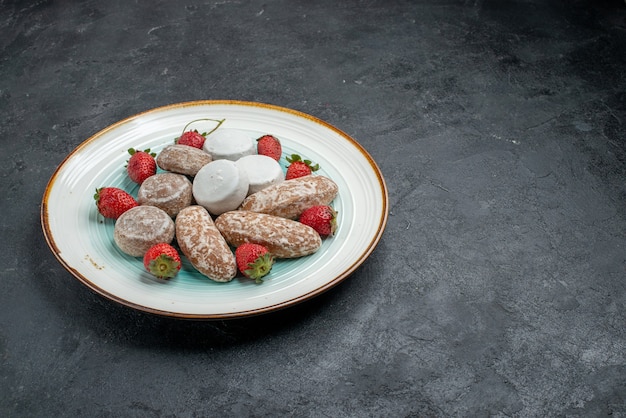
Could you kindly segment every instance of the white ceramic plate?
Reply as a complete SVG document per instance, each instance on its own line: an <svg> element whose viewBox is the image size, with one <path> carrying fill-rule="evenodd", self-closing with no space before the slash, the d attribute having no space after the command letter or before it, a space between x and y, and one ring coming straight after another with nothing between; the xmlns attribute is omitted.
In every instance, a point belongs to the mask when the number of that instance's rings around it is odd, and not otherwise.
<svg viewBox="0 0 626 418"><path fill-rule="evenodd" d="M372 158L356 141L338 129L316 118L297 111L265 104L234 101L198 101L171 105L151 110L123 120L99 132L79 145L61 164L50 179L42 200L41 217L44 234L49 246L62 265L79 280L97 293L129 307L160 315L184 318L219 319L249 316L284 308L311 298L329 289L347 277L367 259L381 238L388 216L387 190L382 174ZM319 173L332 179L338 184L339 194L332 204L338 212L339 227L335 236L325 240L320 250L311 256L290 260L278 260L262 284L238 277L228 283L216 283L201 275L186 260L178 276L168 281L159 280L144 271L141 259L127 256L116 247L112 238L114 222L98 214L93 198L96 188L107 186L121 187L136 196L138 187L128 179L124 168L128 157L127 148L150 149L157 152L173 142L189 122L203 118L226 119L219 129L237 129L249 131L251 135L273 134L282 140L283 149L282 166L286 155L297 153L319 164ZM216 124L208 121L199 121L190 126L201 131L209 130Z"/></svg>

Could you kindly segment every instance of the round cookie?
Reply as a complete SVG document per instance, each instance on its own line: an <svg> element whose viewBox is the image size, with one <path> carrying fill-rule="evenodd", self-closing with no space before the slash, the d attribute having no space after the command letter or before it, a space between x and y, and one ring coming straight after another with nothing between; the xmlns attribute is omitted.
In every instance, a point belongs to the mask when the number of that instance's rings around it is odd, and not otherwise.
<svg viewBox="0 0 626 418"><path fill-rule="evenodd" d="M193 197L192 192L192 183L187 177L181 174L171 173L158 173L147 178L141 185L138 191L137 198L139 205L148 205L157 207L165 211L169 216L174 217L185 207L190 205Z"/></svg>
<svg viewBox="0 0 626 418"><path fill-rule="evenodd" d="M157 165L162 169L171 172L193 176L205 165L212 161L211 156L201 149L186 145L180 144L174 144L166 147L159 153L156 159Z"/></svg>
<svg viewBox="0 0 626 418"><path fill-rule="evenodd" d="M247 195L249 184L247 175L241 171L234 161L222 159L220 160L215 160L201 168L194 178L192 190L195 201L200 205L204 207L213 215L218 215L224 212L237 209Z"/></svg>
<svg viewBox="0 0 626 418"><path fill-rule="evenodd" d="M256 145L254 140L246 132L234 129L223 129L215 132L207 136L202 149L209 154L213 160L224 159L235 161L244 156L251 155L256 153Z"/></svg>
<svg viewBox="0 0 626 418"><path fill-rule="evenodd" d="M123 213L115 222L114 233L114 240L118 247L125 253L134 257L142 257L145 253L152 245L163 242L171 243L175 234L175 224L171 217L163 210L153 206L137 206Z"/></svg>
<svg viewBox="0 0 626 418"><path fill-rule="evenodd" d="M239 168L248 175L249 185L248 195L252 194L274 184L284 181L285 175L279 163L272 158L265 155L260 155L256 154L242 157L236 163Z"/></svg>

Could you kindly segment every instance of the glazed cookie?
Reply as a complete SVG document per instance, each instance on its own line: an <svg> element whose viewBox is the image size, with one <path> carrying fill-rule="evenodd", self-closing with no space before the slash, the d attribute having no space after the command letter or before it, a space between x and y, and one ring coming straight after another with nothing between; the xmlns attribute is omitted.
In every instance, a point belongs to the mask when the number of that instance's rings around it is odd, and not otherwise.
<svg viewBox="0 0 626 418"><path fill-rule="evenodd" d="M195 268L202 274L217 282L228 282L235 277L237 270L235 257L224 238L216 227L209 213L203 206L193 205L182 210L175 222L177 240L181 250Z"/></svg>
<svg viewBox="0 0 626 418"><path fill-rule="evenodd" d="M118 247L125 253L134 257L142 257L145 253L152 245L163 242L171 243L175 234L175 224L171 217L164 211L154 206L137 206L123 213L116 221L114 229L114 240Z"/></svg>
<svg viewBox="0 0 626 418"><path fill-rule="evenodd" d="M236 161L237 166L248 176L249 184L248 195L255 193L267 187L284 181L285 176L279 163L271 157L256 154L245 156Z"/></svg>
<svg viewBox="0 0 626 418"><path fill-rule="evenodd" d="M159 173L147 178L140 187L137 196L138 205L146 205L155 206L165 211L169 216L174 217L185 207L190 205L193 197L192 192L192 183L187 177L181 174L171 173Z"/></svg>
<svg viewBox="0 0 626 418"><path fill-rule="evenodd" d="M212 156L212 160L224 159L234 161L247 155L252 155L256 153L256 146L255 142L246 132L234 129L219 130L208 136L203 145L203 150Z"/></svg>
<svg viewBox="0 0 626 418"><path fill-rule="evenodd" d="M241 171L234 161L222 159L220 160L215 160L205 166L198 172L193 181L193 196L198 204L204 207L213 215L219 215L224 212L236 209L242 202L247 194L249 186L247 175Z"/></svg>
<svg viewBox="0 0 626 418"><path fill-rule="evenodd" d="M195 176L198 171L205 165L212 161L211 156L203 150L186 145L180 144L174 144L163 149L159 154L156 160L159 167L164 170L172 172L191 176Z"/></svg>

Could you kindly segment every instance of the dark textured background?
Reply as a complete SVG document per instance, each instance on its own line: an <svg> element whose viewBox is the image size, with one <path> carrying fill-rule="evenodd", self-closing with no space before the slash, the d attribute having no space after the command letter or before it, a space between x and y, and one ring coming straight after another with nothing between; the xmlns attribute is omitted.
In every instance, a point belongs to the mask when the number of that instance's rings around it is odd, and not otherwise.
<svg viewBox="0 0 626 418"><path fill-rule="evenodd" d="M100 417L289 416L299 417L536 416L626 416L626 7L622 1L495 0L151 1L0 1L0 226L3 250L0 254L0 415L7 417L90 416ZM300 110L337 126L360 142L378 163L389 185L390 213L387 229L376 251L347 281L316 299L278 313L242 320L215 322L180 321L132 311L94 294L62 268L44 242L39 217L41 199L48 179L67 154L85 139L120 119L164 104L201 99L231 99L264 102Z"/></svg>

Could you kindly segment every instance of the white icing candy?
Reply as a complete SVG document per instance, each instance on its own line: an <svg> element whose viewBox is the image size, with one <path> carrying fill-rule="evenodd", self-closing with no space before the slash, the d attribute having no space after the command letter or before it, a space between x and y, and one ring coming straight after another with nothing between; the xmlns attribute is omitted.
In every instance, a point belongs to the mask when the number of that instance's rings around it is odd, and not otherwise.
<svg viewBox="0 0 626 418"><path fill-rule="evenodd" d="M234 161L222 159L212 161L200 169L196 175L193 182L193 195L197 203L203 206L213 215L218 215L224 212L237 209L247 194L249 184L247 175L240 170Z"/></svg>
<svg viewBox="0 0 626 418"><path fill-rule="evenodd" d="M277 161L270 157L263 155L250 155L240 158L236 163L239 168L248 175L249 184L248 195L254 193L274 184L277 184L284 181L284 174L280 165Z"/></svg>
<svg viewBox="0 0 626 418"><path fill-rule="evenodd" d="M256 145L253 138L243 131L232 129L221 129L207 136L203 147L204 151L211 155L213 160L224 159L235 161L242 157L256 153Z"/></svg>

